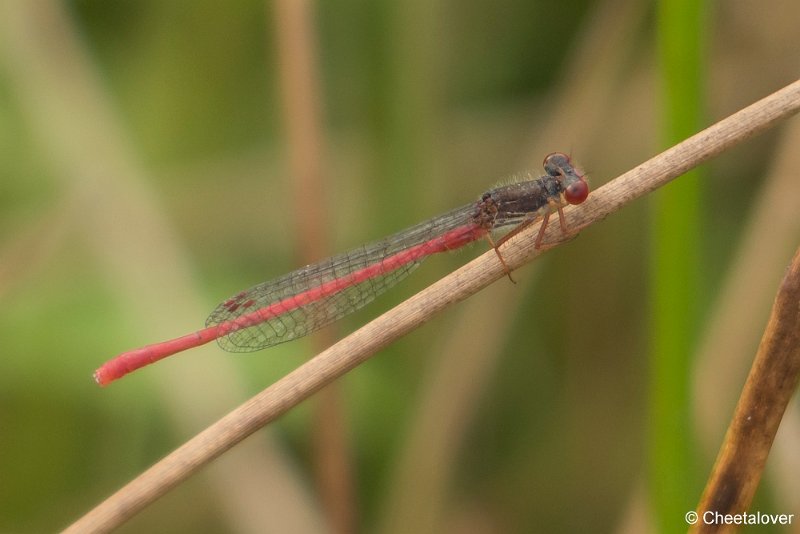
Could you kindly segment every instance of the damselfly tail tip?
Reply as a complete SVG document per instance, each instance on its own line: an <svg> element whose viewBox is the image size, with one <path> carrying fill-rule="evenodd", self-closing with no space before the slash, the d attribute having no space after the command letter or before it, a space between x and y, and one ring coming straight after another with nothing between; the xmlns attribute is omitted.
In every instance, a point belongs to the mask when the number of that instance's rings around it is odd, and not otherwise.
<svg viewBox="0 0 800 534"><path fill-rule="evenodd" d="M96 369L92 376L94 380L99 386L104 387L111 382L104 372L103 367Z"/></svg>

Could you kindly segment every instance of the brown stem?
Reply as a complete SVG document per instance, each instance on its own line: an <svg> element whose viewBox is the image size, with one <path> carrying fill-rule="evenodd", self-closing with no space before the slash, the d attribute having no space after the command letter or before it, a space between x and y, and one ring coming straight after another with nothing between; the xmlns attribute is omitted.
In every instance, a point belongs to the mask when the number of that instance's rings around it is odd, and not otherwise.
<svg viewBox="0 0 800 534"><path fill-rule="evenodd" d="M203 466L337 378L365 361L382 348L428 321L439 312L475 293L506 274L494 251L489 251L392 309L334 345L249 400L174 451L100 504L68 528L67 532L106 532L118 526L187 478ZM636 199L660 187L689 170L797 112L800 107L800 81L796 81L645 162L592 193L583 205L565 208L564 213L569 229L582 228L599 221ZM505 244L501 250L508 268L515 269L539 256L545 250L534 247L538 226L534 225ZM545 245L557 243L561 237L561 229L552 224L544 233Z"/></svg>
<svg viewBox="0 0 800 534"><path fill-rule="evenodd" d="M699 533L722 532L738 529L737 524L725 525L718 516L742 514L747 511L757 487L776 433L786 408L797 387L800 376L800 249L798 249L781 284L765 331L752 367L716 461L697 509L698 520L691 532Z"/></svg>

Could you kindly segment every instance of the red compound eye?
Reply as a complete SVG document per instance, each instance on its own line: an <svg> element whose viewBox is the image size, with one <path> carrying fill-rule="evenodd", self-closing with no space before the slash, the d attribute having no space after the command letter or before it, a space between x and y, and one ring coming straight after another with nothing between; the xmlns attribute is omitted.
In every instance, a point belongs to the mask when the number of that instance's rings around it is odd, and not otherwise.
<svg viewBox="0 0 800 534"><path fill-rule="evenodd" d="M569 204L575 205L580 204L585 201L589 193L589 187L587 183L583 178L578 181L574 182L567 187L564 193L565 198Z"/></svg>

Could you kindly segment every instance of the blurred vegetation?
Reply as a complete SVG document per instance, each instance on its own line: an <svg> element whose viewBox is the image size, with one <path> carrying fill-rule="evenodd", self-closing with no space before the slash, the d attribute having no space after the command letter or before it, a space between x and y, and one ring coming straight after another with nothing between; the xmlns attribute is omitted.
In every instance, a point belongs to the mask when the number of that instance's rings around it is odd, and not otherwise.
<svg viewBox="0 0 800 534"><path fill-rule="evenodd" d="M700 170L695 169L685 174L680 181L669 184L652 196L652 226L649 285L652 289L651 322L649 330L651 334L650 417L650 487L659 532L683 532L684 527L673 520L693 507L701 482L693 455L694 431L674 432L683 422L691 419L691 377L693 350L697 342L697 328L702 318L701 300L697 298L703 286L698 266L703 263L702 246L704 222L701 207L705 182ZM703 125L705 104L703 90L706 68L707 38L705 17L708 7L706 3L690 0L682 2L661 1L658 10L659 53L664 101L662 114L664 146L669 147L698 131Z"/></svg>
<svg viewBox="0 0 800 534"><path fill-rule="evenodd" d="M313 340L300 341L251 355L229 355L212 346L157 364L101 391L90 380L91 370L118 352L200 328L208 311L229 295L297 267L297 222L306 206L292 198L281 80L287 66L279 61L275 26L284 23L272 2L46 2L5 1L0 9L0 459L0 532L44 532L64 527L194 434L314 354ZM761 196L790 164L794 120L721 157L691 181L672 184L687 190L655 218L675 234L665 255L684 255L700 285L659 286L651 268L666 266L656 251L664 233L647 230L649 204L638 202L515 275L518 285L502 281L379 354L340 382L344 427L355 490L354 513L361 532L638 532L685 529L684 516L663 517L697 501L764 325L777 281L797 242L797 225L754 231ZM691 107L690 125L673 128L670 142L743 107L797 77L798 6L787 0L723 4L666 38L656 7L632 1L361 2L336 0L313 5L324 149L324 198L328 201L330 250L342 251L470 201L514 172L539 171L543 155L556 149L572 153L596 188L663 148L666 118ZM226 532L276 530L280 524L322 525L328 512L318 490L314 403L310 401L232 451L133 519L122 532ZM763 259L746 306L735 306L753 329L722 329L722 337L739 339L735 351L714 346L708 333L726 297L728 273L753 256ZM337 326L342 336L485 249L478 247L430 260L407 282ZM777 456L757 503L761 512L795 513L800 500L786 480L799 478ZM692 472L682 474L688 494L651 506L673 446L683 446ZM702 67L689 86L664 69L656 37L698 44L685 59ZM670 291L687 323L653 329L653 298L660 291ZM680 361L649 360L656 336L671 337L687 340L676 348ZM759 246L774 246L774 256L746 248L748 232L757 232ZM686 90L680 98L665 98L667 83ZM651 420L656 396L664 418Z"/></svg>

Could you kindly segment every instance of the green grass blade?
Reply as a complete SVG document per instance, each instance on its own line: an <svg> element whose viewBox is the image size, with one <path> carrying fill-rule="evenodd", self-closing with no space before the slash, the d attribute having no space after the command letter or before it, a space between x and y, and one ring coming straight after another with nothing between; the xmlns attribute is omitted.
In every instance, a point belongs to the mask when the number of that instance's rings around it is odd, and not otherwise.
<svg viewBox="0 0 800 534"><path fill-rule="evenodd" d="M650 422L649 453L652 507L659 532L685 532L684 514L693 508L698 495L694 477L690 407L690 369L699 315L696 303L700 287L699 276L701 241L700 182L696 171L655 194L652 206L652 247L650 259L650 279L652 303L651 328ZM701 111L703 74L705 3L694 0L664 0L658 5L659 49L662 71L664 143L668 146L696 132L702 123Z"/></svg>

